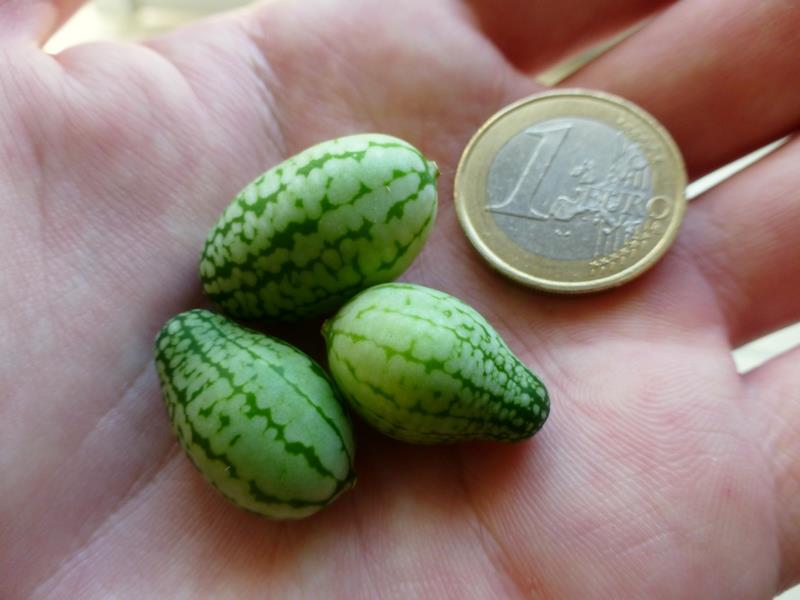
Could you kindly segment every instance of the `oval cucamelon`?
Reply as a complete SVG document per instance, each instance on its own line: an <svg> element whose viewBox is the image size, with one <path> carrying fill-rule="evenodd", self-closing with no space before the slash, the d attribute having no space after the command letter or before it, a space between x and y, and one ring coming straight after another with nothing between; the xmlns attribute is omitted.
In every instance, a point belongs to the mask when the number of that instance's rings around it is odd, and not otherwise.
<svg viewBox="0 0 800 600"><path fill-rule="evenodd" d="M291 321L332 311L365 287L395 279L410 265L422 247L432 227L436 214L438 168L408 142L382 134L362 134L330 140L310 148L274 167L243 189L233 200L209 234L201 257L200 270L205 292L227 313L236 317Z"/></svg>
<svg viewBox="0 0 800 600"><path fill-rule="evenodd" d="M544 423L549 413L549 397L543 384L511 351L499 335L479 313L453 296L418 285L396 283L375 286L356 296L323 326L330 371L340 390L351 405L366 421L387 435L409 442L434 443L482 439L516 441L532 436Z"/></svg>
<svg viewBox="0 0 800 600"><path fill-rule="evenodd" d="M350 423L327 376L314 361L295 348L281 341L241 327L223 316L204 310L193 310L175 316L163 327L156 339L155 361L171 423L181 446L206 479L231 501L241 507L273 518L286 519L300 518L314 513L351 487L355 481L353 470L354 443Z"/></svg>

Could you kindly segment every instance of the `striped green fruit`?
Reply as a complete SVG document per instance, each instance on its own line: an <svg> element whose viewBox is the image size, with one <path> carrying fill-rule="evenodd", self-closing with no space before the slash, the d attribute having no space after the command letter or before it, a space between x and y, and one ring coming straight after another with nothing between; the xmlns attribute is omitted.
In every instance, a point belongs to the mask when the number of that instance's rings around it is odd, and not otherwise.
<svg viewBox="0 0 800 600"><path fill-rule="evenodd" d="M205 292L226 312L234 317L290 321L330 312L365 287L395 279L409 266L423 246L435 219L437 199L436 184L439 169L411 145L397 138L378 134L361 134L328 141L312 147L274 167L243 189L228 207L209 234L201 257L200 270Z"/></svg>
<svg viewBox="0 0 800 600"><path fill-rule="evenodd" d="M479 313L453 296L418 285L397 283L375 286L356 296L323 326L330 371L344 396L364 419L385 434L404 441L416 443L438 443L482 439L518 441L531 436L543 425L549 413L549 397L543 384L511 351L499 335Z"/></svg>
<svg viewBox="0 0 800 600"><path fill-rule="evenodd" d="M294 519L312 514L353 486L355 478L352 468L354 448L351 426L333 386L321 368L310 358L284 342L241 327L223 316L204 310L193 310L178 315L167 322L156 338L155 360L163 394L174 432L187 455L208 481L230 500L241 507L273 518Z"/></svg>

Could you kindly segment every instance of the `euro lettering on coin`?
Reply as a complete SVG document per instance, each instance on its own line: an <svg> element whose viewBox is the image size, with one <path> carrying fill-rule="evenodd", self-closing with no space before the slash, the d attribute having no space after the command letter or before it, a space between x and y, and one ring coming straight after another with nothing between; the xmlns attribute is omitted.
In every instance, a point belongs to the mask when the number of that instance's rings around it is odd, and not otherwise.
<svg viewBox="0 0 800 600"><path fill-rule="evenodd" d="M666 252L676 235L685 211L686 172L679 150L669 134L654 118L630 102L608 94L579 90L563 90L539 94L511 105L490 118L471 139L460 160L455 181L455 199L459 219L469 239L482 256L500 272L524 284L555 292L589 292L623 284L644 272Z"/></svg>

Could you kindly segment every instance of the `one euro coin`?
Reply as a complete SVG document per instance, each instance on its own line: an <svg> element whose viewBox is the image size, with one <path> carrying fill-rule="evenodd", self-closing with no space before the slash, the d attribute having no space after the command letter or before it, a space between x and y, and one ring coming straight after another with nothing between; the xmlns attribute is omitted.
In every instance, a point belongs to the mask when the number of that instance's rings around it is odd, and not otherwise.
<svg viewBox="0 0 800 600"><path fill-rule="evenodd" d="M662 257L675 239L685 211L686 170L677 145L656 119L629 101L609 94L584 90L558 90L532 96L510 105L491 117L475 134L463 152L455 177L455 199L459 221L474 247L499 272L526 285L553 292L572 293L597 291L622 284L642 274Z"/></svg>

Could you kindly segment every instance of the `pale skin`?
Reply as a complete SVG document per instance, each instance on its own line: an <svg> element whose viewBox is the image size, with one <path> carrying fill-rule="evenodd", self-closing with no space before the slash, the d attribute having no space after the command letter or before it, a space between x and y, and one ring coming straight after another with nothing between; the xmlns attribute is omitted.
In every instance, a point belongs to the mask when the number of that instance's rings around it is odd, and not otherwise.
<svg viewBox="0 0 800 600"><path fill-rule="evenodd" d="M546 297L514 285L497 275L475 254L461 232L452 206L452 178L461 149L480 123L505 104L540 90L529 74L587 42L663 8L641 31L565 83L621 93L653 113L675 135L693 178L756 146L792 132L800 121L800 6L787 0L688 0L674 4L641 0L544 0L523 8L511 0L305 1L272 3L181 30L143 44L83 45L50 57L39 47L79 4L73 1L0 0L0 403L0 596L5 598L284 597L405 598L768 598L800 578L800 356L798 349L742 376L735 370L730 349L799 318L800 145L795 141L692 203L675 246L650 273L617 291L581 298ZM327 509L302 522L276 523L235 509L203 481L174 443L151 360L154 333L174 313L203 304L197 272L198 253L207 231L236 191L264 170L314 142L364 130L403 136L441 165L439 218L428 245L404 278L453 293L479 309L550 387L554 412L543 430L529 443L423 447L403 445L357 426L359 485ZM307 328L309 348L319 345L316 324Z"/></svg>

